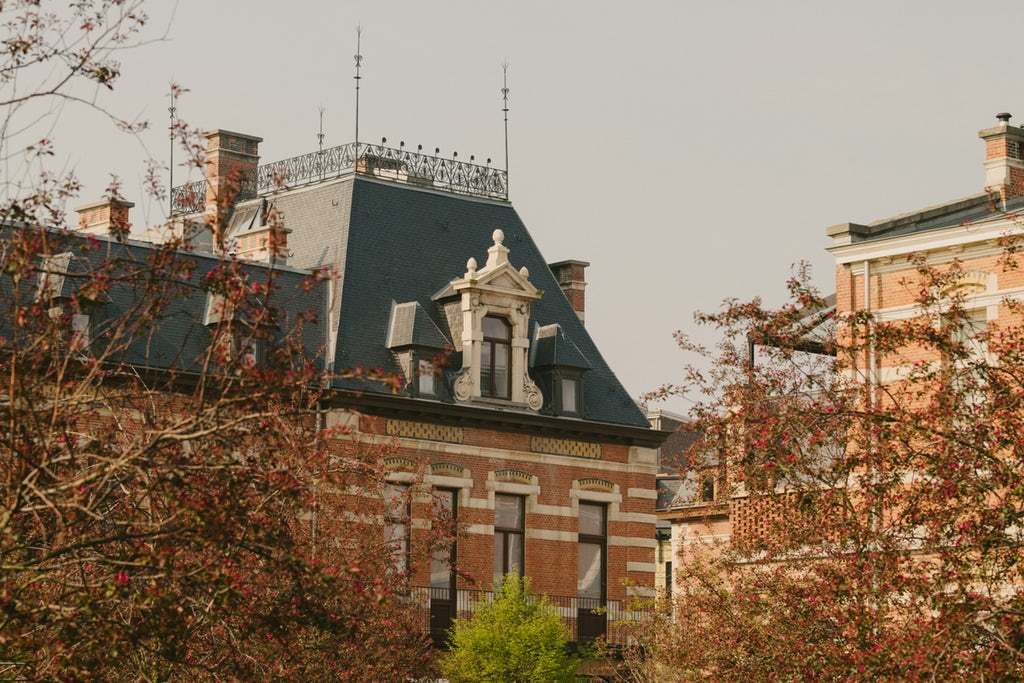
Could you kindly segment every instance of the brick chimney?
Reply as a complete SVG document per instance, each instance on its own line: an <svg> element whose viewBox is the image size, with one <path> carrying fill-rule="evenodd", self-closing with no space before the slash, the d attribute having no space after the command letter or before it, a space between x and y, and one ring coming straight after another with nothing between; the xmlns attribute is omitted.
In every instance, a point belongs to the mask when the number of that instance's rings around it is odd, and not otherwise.
<svg viewBox="0 0 1024 683"><path fill-rule="evenodd" d="M985 167L985 190L999 194L1002 201L1012 197L1024 195L1024 128L1010 125L1009 121L1012 116L1008 113L999 113L996 117L999 122L996 126L979 131L979 137L985 141L986 148Z"/></svg>
<svg viewBox="0 0 1024 683"><path fill-rule="evenodd" d="M225 230L235 203L241 199L254 197L255 187L250 185L254 181L259 159L259 144L263 138L221 129L207 132L206 177L207 182L206 199L206 216L212 231L215 248L221 248Z"/></svg>
<svg viewBox="0 0 1024 683"><path fill-rule="evenodd" d="M131 202L115 198L108 198L100 201L91 203L77 208L78 218L77 231L95 235L127 235L130 230L129 210L135 205Z"/></svg>
<svg viewBox="0 0 1024 683"><path fill-rule="evenodd" d="M585 289L586 285L585 270L591 263L578 260L564 260L548 265L580 320L585 322Z"/></svg>

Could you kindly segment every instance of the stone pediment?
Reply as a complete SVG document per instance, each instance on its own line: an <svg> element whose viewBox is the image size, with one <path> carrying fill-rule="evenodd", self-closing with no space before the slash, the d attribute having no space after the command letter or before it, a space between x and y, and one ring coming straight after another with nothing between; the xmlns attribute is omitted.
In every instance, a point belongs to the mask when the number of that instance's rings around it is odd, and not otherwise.
<svg viewBox="0 0 1024 683"><path fill-rule="evenodd" d="M488 258L484 267L478 270L476 258L470 258L467 262L467 270L463 277L453 280L433 296L434 301L454 296L466 290L480 290L529 299L540 299L543 293L530 282L529 273L525 266L517 270L508 259L508 249L503 244L504 236L501 230L495 230L493 237L495 243L488 251Z"/></svg>

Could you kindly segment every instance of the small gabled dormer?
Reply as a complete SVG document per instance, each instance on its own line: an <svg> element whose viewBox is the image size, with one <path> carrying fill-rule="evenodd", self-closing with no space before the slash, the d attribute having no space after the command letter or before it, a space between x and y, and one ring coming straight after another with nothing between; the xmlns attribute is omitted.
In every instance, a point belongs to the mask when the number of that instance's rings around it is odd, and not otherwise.
<svg viewBox="0 0 1024 683"><path fill-rule="evenodd" d="M545 412L557 415L576 417L584 417L583 404L583 375L590 369L591 365L576 345L565 334L558 323L536 328L531 356L531 365L533 372L547 399L544 406Z"/></svg>
<svg viewBox="0 0 1024 683"><path fill-rule="evenodd" d="M526 267L516 269L509 260L509 249L503 245L504 233L500 229L493 232L493 244L488 250L488 258L483 268L478 269L476 258L468 258L466 272L433 297L441 306L448 320L456 352L462 353L462 368L454 380L454 395L457 402L502 402L538 411L543 407L543 394L528 374L529 326L531 304L543 295L530 281Z"/></svg>
<svg viewBox="0 0 1024 683"><path fill-rule="evenodd" d="M406 391L411 395L423 398L442 398L442 387L437 359L452 345L420 303L415 301L397 304L393 303L388 329L387 346L393 353L406 381Z"/></svg>

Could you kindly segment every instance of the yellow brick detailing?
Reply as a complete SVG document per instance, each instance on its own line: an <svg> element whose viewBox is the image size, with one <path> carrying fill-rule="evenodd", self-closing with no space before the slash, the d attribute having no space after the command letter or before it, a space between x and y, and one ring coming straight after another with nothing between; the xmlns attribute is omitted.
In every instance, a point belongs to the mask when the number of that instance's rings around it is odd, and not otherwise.
<svg viewBox="0 0 1024 683"><path fill-rule="evenodd" d="M494 477L495 481L529 484L533 484L533 477L528 473L521 470L513 469L503 469L495 472Z"/></svg>
<svg viewBox="0 0 1024 683"><path fill-rule="evenodd" d="M462 477L464 473L464 469L461 465L445 462L435 463L430 466L432 475Z"/></svg>
<svg viewBox="0 0 1024 683"><path fill-rule="evenodd" d="M416 466L414 462L408 458L398 457L389 457L384 459L385 468L390 471L399 471L412 472L416 471Z"/></svg>
<svg viewBox="0 0 1024 683"><path fill-rule="evenodd" d="M459 427L447 426L421 422L389 419L386 424L386 433L391 436L402 437L462 444L464 439L463 429Z"/></svg>
<svg viewBox="0 0 1024 683"><path fill-rule="evenodd" d="M601 459L601 449L600 444L582 441L534 436L531 440L531 451L559 455L563 455L595 459Z"/></svg>
<svg viewBox="0 0 1024 683"><path fill-rule="evenodd" d="M615 486L613 482L598 478L584 478L578 480L578 488L582 490L613 492Z"/></svg>

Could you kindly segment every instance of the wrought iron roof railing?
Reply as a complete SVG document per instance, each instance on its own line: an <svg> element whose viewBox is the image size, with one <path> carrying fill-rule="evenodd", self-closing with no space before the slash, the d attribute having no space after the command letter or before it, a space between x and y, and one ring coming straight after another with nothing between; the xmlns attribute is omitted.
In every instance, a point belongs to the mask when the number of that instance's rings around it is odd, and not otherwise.
<svg viewBox="0 0 1024 683"><path fill-rule="evenodd" d="M240 181L239 199L248 199L259 195L328 180L348 171L458 194L504 200L508 199L507 171L486 165L412 151L383 144L347 143L341 145L261 165ZM206 180L202 180L172 188L172 212L176 214L198 213L204 209L206 197Z"/></svg>
<svg viewBox="0 0 1024 683"><path fill-rule="evenodd" d="M172 214L185 214L200 213L205 209L206 193L206 180L200 180L171 188L171 197Z"/></svg>

